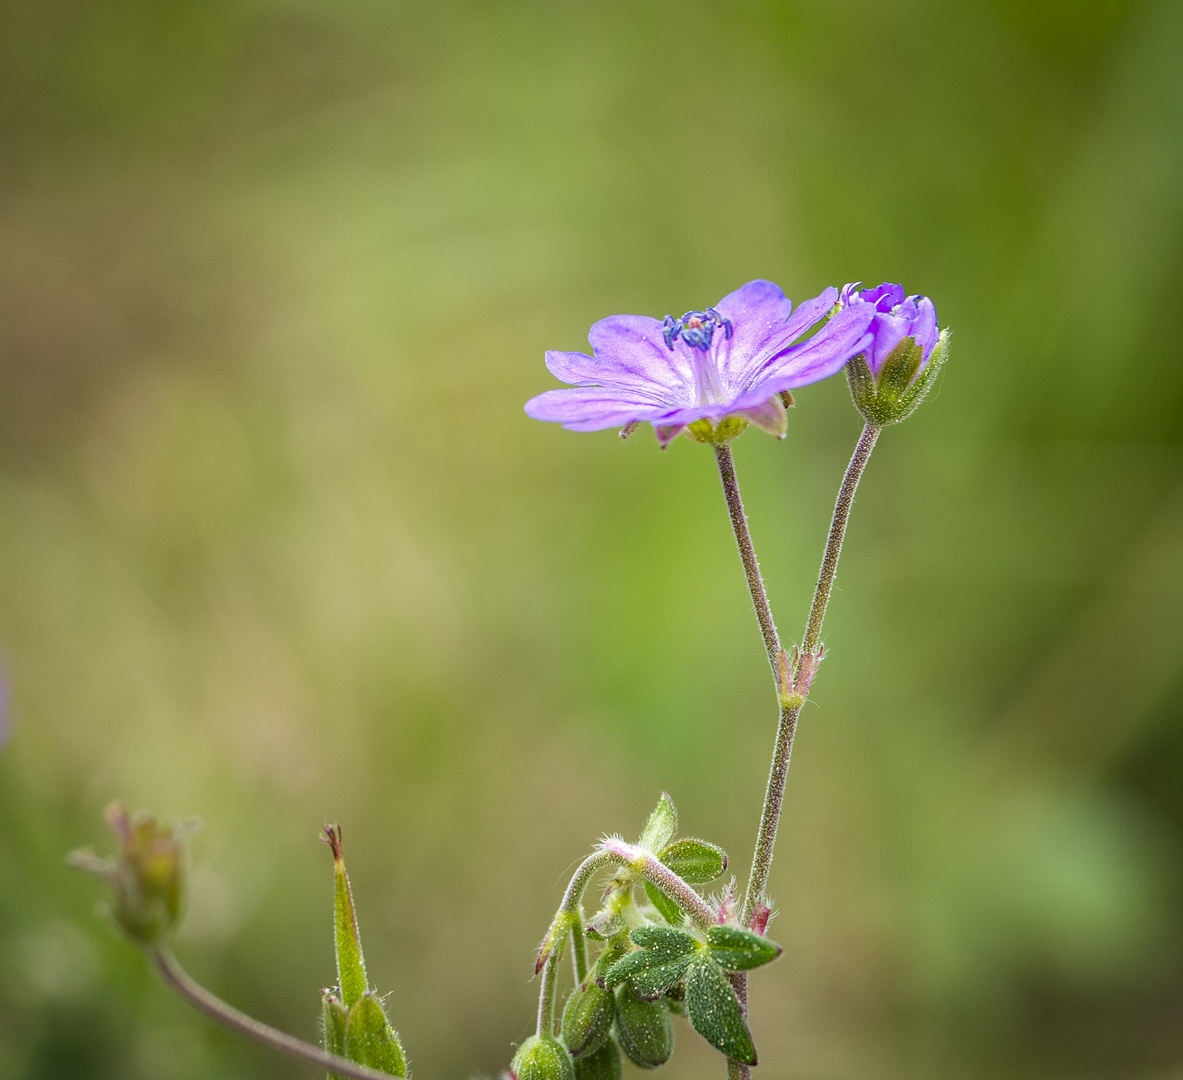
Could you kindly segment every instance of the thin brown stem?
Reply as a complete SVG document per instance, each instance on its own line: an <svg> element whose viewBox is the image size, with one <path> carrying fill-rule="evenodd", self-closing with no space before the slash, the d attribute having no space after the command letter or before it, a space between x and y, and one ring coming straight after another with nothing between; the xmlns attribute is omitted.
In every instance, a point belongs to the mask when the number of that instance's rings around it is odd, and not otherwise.
<svg viewBox="0 0 1183 1080"><path fill-rule="evenodd" d="M781 646L755 553L736 475L732 452L729 444L720 444L714 448L731 521L767 654L775 676L778 670Z"/></svg>
<svg viewBox="0 0 1183 1080"><path fill-rule="evenodd" d="M348 1060L269 1026L232 1007L195 981L182 967L167 948L155 948L150 953L154 965L167 985L192 1007L231 1031L277 1051L314 1064L338 1076L359 1080L391 1080L388 1074Z"/></svg>

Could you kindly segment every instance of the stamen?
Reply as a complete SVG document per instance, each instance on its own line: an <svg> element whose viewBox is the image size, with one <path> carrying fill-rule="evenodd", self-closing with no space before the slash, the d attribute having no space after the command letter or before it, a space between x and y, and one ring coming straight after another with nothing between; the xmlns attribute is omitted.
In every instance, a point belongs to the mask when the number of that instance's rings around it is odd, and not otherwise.
<svg viewBox="0 0 1183 1080"><path fill-rule="evenodd" d="M713 308L708 308L705 312L697 311L688 312L676 320L668 314L663 322L663 335L668 348L672 350L676 340L680 337L693 348L706 352L710 348L714 333L717 329L722 328L726 339L730 339L734 333L732 323Z"/></svg>

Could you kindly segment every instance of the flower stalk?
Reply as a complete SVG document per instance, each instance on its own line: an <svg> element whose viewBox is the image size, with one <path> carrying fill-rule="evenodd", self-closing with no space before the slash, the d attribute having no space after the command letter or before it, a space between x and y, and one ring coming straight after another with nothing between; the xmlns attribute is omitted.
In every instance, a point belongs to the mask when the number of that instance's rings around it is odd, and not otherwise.
<svg viewBox="0 0 1183 1080"><path fill-rule="evenodd" d="M855 492L883 427L866 422L841 483L801 646L793 649L793 659L781 648L747 522L730 447L724 444L715 448L726 501L745 573L773 673L780 704L780 715L751 869L740 912L740 926L749 927L764 899L773 856L798 719L822 656L821 631L832 590ZM730 980L746 1016L747 1004L747 978L738 972ZM728 1060L729 1080L745 1080L750 1075L748 1065Z"/></svg>
<svg viewBox="0 0 1183 1080"><path fill-rule="evenodd" d="M390 1080L389 1074L336 1055L256 1020L223 1001L192 978L183 968L169 949L162 945L149 950L154 965L164 981L182 1000L220 1025L248 1039L277 1051L308 1062L340 1077L347 1077L351 1080Z"/></svg>

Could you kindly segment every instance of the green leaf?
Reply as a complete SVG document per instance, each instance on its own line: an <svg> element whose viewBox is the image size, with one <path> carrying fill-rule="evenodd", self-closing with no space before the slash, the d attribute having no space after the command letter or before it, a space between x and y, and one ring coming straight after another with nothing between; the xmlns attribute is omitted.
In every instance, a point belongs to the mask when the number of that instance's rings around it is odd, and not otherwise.
<svg viewBox="0 0 1183 1080"><path fill-rule="evenodd" d="M406 1077L406 1061L399 1038L390 1025L380 1003L374 994L367 992L349 1010L345 1034L345 1056L357 1063L366 1065L397 1077Z"/></svg>
<svg viewBox="0 0 1183 1080"><path fill-rule="evenodd" d="M782 947L751 931L731 926L714 926L707 931L707 938L713 959L724 968L734 971L746 971L775 960L782 953Z"/></svg>
<svg viewBox="0 0 1183 1080"><path fill-rule="evenodd" d="M673 803L668 794L663 792L657 806L650 816L641 835L638 845L655 856L672 841L677 829L677 814Z"/></svg>
<svg viewBox="0 0 1183 1080"><path fill-rule="evenodd" d="M605 986L611 990L627 980L637 997L646 1000L656 999L667 989L681 979L693 957L700 947L698 942L688 934L670 927L641 927L632 932L632 940L643 948L628 954L612 966L605 979Z"/></svg>
<svg viewBox="0 0 1183 1080"><path fill-rule="evenodd" d="M752 1066L757 1065L757 1055L739 1004L731 987L721 968L708 955L694 958L685 978L686 1007L692 1026L709 1043L733 1060Z"/></svg>
<svg viewBox="0 0 1183 1080"><path fill-rule="evenodd" d="M680 926L684 920L684 914L678 904L664 892L649 882L644 881L644 890L649 900L671 926Z"/></svg>
<svg viewBox="0 0 1183 1080"><path fill-rule="evenodd" d="M659 857L662 863L688 883L697 884L711 881L723 874L727 867L727 858L723 849L699 839L685 838L669 844L660 852Z"/></svg>

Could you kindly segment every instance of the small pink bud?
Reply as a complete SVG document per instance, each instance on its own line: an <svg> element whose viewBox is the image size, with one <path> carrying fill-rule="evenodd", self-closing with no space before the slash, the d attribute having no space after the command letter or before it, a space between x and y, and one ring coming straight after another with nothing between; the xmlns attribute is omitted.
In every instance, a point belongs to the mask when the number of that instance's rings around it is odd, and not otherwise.
<svg viewBox="0 0 1183 1080"><path fill-rule="evenodd" d="M761 902L755 906L751 919L750 928L757 934L764 935L766 931L772 912L771 908L768 904Z"/></svg>

